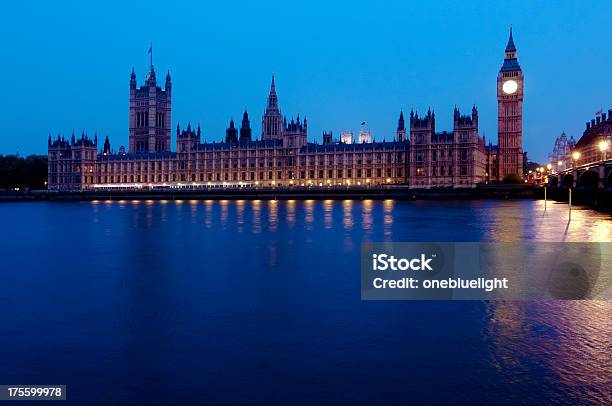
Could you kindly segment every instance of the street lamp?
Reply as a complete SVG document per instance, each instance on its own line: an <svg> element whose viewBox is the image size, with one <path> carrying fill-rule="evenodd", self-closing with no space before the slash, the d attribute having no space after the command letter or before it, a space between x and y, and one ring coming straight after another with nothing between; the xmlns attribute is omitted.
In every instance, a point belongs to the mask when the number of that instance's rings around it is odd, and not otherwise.
<svg viewBox="0 0 612 406"><path fill-rule="evenodd" d="M608 147L608 141L606 140L602 140L599 144L599 148L602 153L602 160L605 161L606 159L606 154Z"/></svg>
<svg viewBox="0 0 612 406"><path fill-rule="evenodd" d="M552 168L552 164L548 163L550 164L547 164L547 169L550 171Z"/></svg>
<svg viewBox="0 0 612 406"><path fill-rule="evenodd" d="M574 167L576 166L577 162L580 158L581 155L579 151L574 151L572 154L573 161L574 165Z"/></svg>

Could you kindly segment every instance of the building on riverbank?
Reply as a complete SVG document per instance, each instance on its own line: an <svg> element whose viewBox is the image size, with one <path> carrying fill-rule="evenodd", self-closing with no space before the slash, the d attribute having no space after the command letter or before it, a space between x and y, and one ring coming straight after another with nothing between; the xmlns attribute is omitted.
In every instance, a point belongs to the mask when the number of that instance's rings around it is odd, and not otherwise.
<svg viewBox="0 0 612 406"><path fill-rule="evenodd" d="M571 152L574 147L576 143L573 136L568 137L564 131L560 136L556 138L552 152L548 155L548 163L549 163L559 170L565 169L569 163L571 159Z"/></svg>
<svg viewBox="0 0 612 406"><path fill-rule="evenodd" d="M289 120L281 113L275 80L273 76L262 122L261 139L253 139L248 114L246 110L239 130L231 120L223 142L201 142L201 128L176 126L176 150L171 152L172 82L168 71L163 89L157 85L155 70L152 63L144 85L137 88L135 71L130 77L129 120L129 145L114 152L107 136L99 153L97 135L92 138L83 133L80 137L48 139L48 162L49 190L81 190L123 188L196 187L218 187L229 186L262 187L357 186L408 185L415 188L473 187L479 184L501 181L506 174L521 173L523 76L516 60L516 51L511 33L505 52L505 59L497 79L499 110L499 146L487 145L479 133L477 107L473 106L471 114L463 115L455 107L452 131L437 131L434 112L430 110L423 116L411 110L408 130L401 111L393 141L374 141L367 127L362 128L356 141L350 132L342 133L339 141L333 141L331 132L323 134L324 144L308 142L308 120L297 115Z"/></svg>
<svg viewBox="0 0 612 406"><path fill-rule="evenodd" d="M602 111L598 112L595 118L586 123L586 128L581 137L572 149L572 153L577 152L577 159L572 156L575 165L581 165L595 163L610 157L610 145L612 145L612 109L609 109L607 114Z"/></svg>
<svg viewBox="0 0 612 406"><path fill-rule="evenodd" d="M373 142L369 133L361 134L358 142L334 142L328 139L323 145L307 141L308 121L297 116L289 121L280 114L274 78L263 119L263 131L261 139L252 141L248 114L245 110L241 128L237 129L232 120L226 132L225 142L201 142L201 127L193 128L189 123L186 128L176 126L176 151L171 151L165 147L166 135L157 136L159 128L147 129L148 125L165 124L163 114L160 122L148 124L145 112L137 112L136 127L143 134L153 134L148 138L141 136L129 142L137 150L113 153L107 136L102 152L98 153L98 139L82 134L81 139L49 139L49 188L59 190L76 189L191 186L205 187L230 185L268 187L293 186L343 186L405 184L417 187L430 187L443 186L470 187L485 181L485 142L478 134L478 112L474 106L471 116L462 116L456 108L453 131L435 132L435 114L430 111L424 118L419 118L418 113L410 112L410 138L414 140L412 144L405 136L403 113L400 113L396 138L392 141Z"/></svg>

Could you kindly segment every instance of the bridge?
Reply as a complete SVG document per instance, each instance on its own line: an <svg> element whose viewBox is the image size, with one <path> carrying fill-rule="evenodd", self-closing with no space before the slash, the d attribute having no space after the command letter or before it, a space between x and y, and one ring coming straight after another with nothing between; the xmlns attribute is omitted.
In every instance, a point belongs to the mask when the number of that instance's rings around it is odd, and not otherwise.
<svg viewBox="0 0 612 406"><path fill-rule="evenodd" d="M600 191L612 190L612 158L580 165L579 165L556 172L552 173L548 175L548 183L550 187L570 188L575 189L587 190L595 192Z"/></svg>

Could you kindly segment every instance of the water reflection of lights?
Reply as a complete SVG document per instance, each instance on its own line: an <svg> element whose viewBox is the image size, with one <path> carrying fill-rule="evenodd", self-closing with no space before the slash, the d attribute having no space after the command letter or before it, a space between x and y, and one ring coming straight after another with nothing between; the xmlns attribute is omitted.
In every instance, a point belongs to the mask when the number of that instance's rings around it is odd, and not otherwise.
<svg viewBox="0 0 612 406"><path fill-rule="evenodd" d="M236 203L236 217L237 231L242 234L243 230L244 220L245 202L244 200L237 200Z"/></svg>
<svg viewBox="0 0 612 406"><path fill-rule="evenodd" d="M373 222L372 218L372 214L373 202L370 198L362 201L362 218L361 225L363 230L367 231L371 231Z"/></svg>
<svg viewBox="0 0 612 406"><path fill-rule="evenodd" d="M343 241L343 249L345 253L350 253L355 249L355 245L353 242L351 234L349 231L352 230L354 224L353 209L353 201L348 199L342 202L343 212L343 225L345 231Z"/></svg>
<svg viewBox="0 0 612 406"><path fill-rule="evenodd" d="M325 229L330 229L332 228L333 220L333 205L334 201L329 199L328 199L323 202L324 216L324 225Z"/></svg>
<svg viewBox="0 0 612 406"><path fill-rule="evenodd" d="M189 201L191 210L191 215L192 223L196 223L197 221L198 205L198 201L196 200L191 200Z"/></svg>
<svg viewBox="0 0 612 406"><path fill-rule="evenodd" d="M261 233L261 201L259 200L254 200L251 202L252 210L252 233L257 234Z"/></svg>
<svg viewBox="0 0 612 406"><path fill-rule="evenodd" d="M294 200L287 200L286 203L286 221L289 227L293 227L294 224L296 219L296 201Z"/></svg>
<svg viewBox="0 0 612 406"><path fill-rule="evenodd" d="M277 230L278 222L278 205L276 200L269 200L268 203L268 227L269 231L274 232Z"/></svg>
<svg viewBox="0 0 612 406"><path fill-rule="evenodd" d="M383 202L383 219L384 231L385 241L390 241L392 234L393 216L394 202L392 199L388 199Z"/></svg>
<svg viewBox="0 0 612 406"><path fill-rule="evenodd" d="M313 229L314 215L314 201L312 200L307 200L304 202L305 218L304 216L305 222L305 227L308 231Z"/></svg>
<svg viewBox="0 0 612 406"><path fill-rule="evenodd" d="M227 225L228 219L228 203L230 203L226 200L221 200L220 203L221 210L221 214L220 218L221 224L224 229Z"/></svg>
<svg viewBox="0 0 612 406"><path fill-rule="evenodd" d="M596 241L601 242L612 241L612 222L608 221L609 217L592 211L576 208L572 209L572 219L568 222L568 209L567 204L549 202L545 212L543 201L538 201L526 210L521 207L522 215L514 220L515 230L518 228L518 224L523 224L521 239L533 239L539 241L558 241L577 242ZM503 221L496 221L496 232L504 228Z"/></svg>
<svg viewBox="0 0 612 406"><path fill-rule="evenodd" d="M205 219L204 224L205 222L206 227L210 229L212 226L212 219L213 201L211 200L206 200L205 203Z"/></svg>
<svg viewBox="0 0 612 406"><path fill-rule="evenodd" d="M352 211L353 206L353 202L354 201L346 199L348 200L344 200L342 204L343 208L343 223L344 229L348 231L352 229L354 222Z"/></svg>

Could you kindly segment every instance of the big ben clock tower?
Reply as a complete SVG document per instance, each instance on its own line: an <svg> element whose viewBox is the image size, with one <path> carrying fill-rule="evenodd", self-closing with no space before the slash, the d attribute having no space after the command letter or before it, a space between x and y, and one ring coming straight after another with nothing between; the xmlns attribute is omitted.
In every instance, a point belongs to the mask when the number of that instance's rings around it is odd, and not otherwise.
<svg viewBox="0 0 612 406"><path fill-rule="evenodd" d="M524 77L517 59L517 51L513 39L511 27L508 42L505 51L504 62L499 72L497 79L498 119L498 142L499 152L498 161L499 167L498 180L502 181L508 174L516 174L522 177L523 173L522 126L522 115L524 88Z"/></svg>

